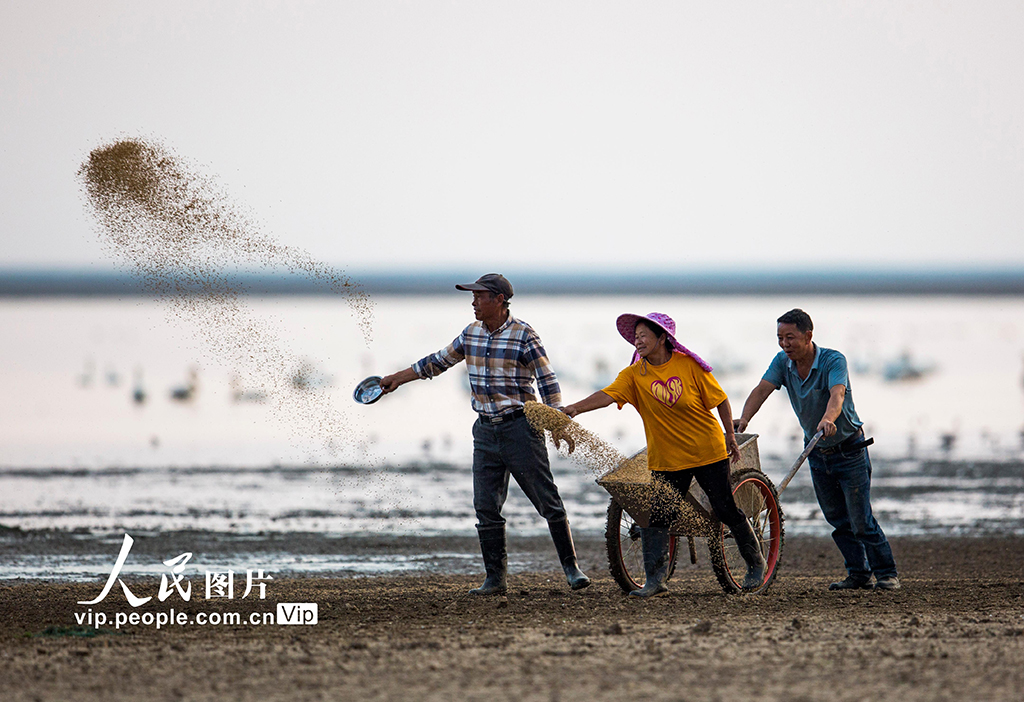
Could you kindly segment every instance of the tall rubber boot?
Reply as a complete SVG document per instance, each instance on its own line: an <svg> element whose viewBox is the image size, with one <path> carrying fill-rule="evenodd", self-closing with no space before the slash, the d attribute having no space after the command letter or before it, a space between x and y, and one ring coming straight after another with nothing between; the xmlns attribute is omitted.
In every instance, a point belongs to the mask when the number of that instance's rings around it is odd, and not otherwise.
<svg viewBox="0 0 1024 702"><path fill-rule="evenodd" d="M489 595L504 594L507 590L506 574L507 570L507 561L505 528L503 524L499 527L479 528L478 532L486 575L485 581L479 588L471 589L469 593L475 595Z"/></svg>
<svg viewBox="0 0 1024 702"><path fill-rule="evenodd" d="M760 543L746 519L730 528L740 553L747 565L747 572L741 585L744 590L751 590L759 588L764 580L766 564L760 547Z"/></svg>
<svg viewBox="0 0 1024 702"><path fill-rule="evenodd" d="M568 583L572 590L579 590L587 587L591 584L590 580L578 567L575 549L569 525L567 519L555 522L548 522L549 529L562 567Z"/></svg>
<svg viewBox="0 0 1024 702"><path fill-rule="evenodd" d="M649 528L641 528L642 549L646 579L643 588L629 592L630 596L641 597L652 597L667 593L668 589L665 583L668 574L670 533L667 528Z"/></svg>

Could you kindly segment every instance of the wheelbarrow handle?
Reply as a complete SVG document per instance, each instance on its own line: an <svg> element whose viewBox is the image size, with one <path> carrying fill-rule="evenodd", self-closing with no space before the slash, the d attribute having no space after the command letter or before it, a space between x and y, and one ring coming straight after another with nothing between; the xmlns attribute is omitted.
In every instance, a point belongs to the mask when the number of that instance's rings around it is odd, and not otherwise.
<svg viewBox="0 0 1024 702"><path fill-rule="evenodd" d="M788 474L781 484L777 491L779 495L785 490L800 468L808 456L823 436L823 430L819 430L810 440L790 470Z"/></svg>

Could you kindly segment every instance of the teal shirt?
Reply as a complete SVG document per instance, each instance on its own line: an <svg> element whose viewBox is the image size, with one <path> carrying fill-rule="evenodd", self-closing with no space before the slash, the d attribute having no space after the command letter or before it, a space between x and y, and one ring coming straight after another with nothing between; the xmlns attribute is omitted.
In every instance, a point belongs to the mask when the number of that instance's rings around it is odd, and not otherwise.
<svg viewBox="0 0 1024 702"><path fill-rule="evenodd" d="M837 385L845 385L846 392L841 412L835 422L837 431L832 437L822 438L818 445L823 448L834 446L858 432L862 425L855 409L849 378L847 363L844 355L836 350L820 347L815 344L815 355L810 371L805 379L801 379L797 371L796 364L781 351L775 356L763 378L777 388L786 387L790 401L804 433L805 445L816 432L817 426L823 417L829 401L831 388Z"/></svg>

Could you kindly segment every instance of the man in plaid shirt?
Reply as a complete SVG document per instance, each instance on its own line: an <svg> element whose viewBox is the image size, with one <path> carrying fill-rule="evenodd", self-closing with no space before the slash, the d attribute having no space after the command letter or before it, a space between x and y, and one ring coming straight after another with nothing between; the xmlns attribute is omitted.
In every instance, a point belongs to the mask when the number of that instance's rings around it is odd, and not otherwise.
<svg viewBox="0 0 1024 702"><path fill-rule="evenodd" d="M459 336L445 348L418 361L409 368L381 379L380 384L385 393L395 391L400 385L417 379L432 378L463 360L467 363L472 394L472 406L479 416L473 427L474 447L473 470L474 504L486 576L483 585L469 592L484 595L506 592L506 547L505 522L500 512L507 496L509 476L513 476L540 515L545 518L568 582L573 591L589 586L591 580L579 570L566 512L551 473L544 436L533 429L524 415L524 402L536 399L531 386L535 377L543 403L558 409L561 405L560 388L538 334L527 324L510 315L508 301L514 293L511 284L501 274L487 274L470 284L456 285L456 289L473 292L473 308L477 321L467 326Z"/></svg>

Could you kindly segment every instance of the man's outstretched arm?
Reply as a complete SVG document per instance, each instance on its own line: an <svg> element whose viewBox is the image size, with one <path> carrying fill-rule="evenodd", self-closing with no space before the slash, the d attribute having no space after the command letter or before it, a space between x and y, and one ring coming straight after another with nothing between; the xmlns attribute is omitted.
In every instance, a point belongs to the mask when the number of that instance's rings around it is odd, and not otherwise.
<svg viewBox="0 0 1024 702"><path fill-rule="evenodd" d="M410 367L396 373L383 377L379 383L384 393L388 393L392 392L404 384L420 378L413 369Z"/></svg>
<svg viewBox="0 0 1024 702"><path fill-rule="evenodd" d="M744 432L750 421L760 408L764 402L777 388L774 384L764 379L762 379L749 395L744 404L742 412L740 417L734 420L733 424L735 432Z"/></svg>
<svg viewBox="0 0 1024 702"><path fill-rule="evenodd" d="M422 359L410 367L396 373L383 377L380 382L381 387L386 394L392 392L405 383L422 378L432 378L465 359L464 343L463 339L465 332L452 341L453 342L443 349Z"/></svg>
<svg viewBox="0 0 1024 702"><path fill-rule="evenodd" d="M837 429L835 425L835 421L841 413L846 392L845 385L836 385L830 388L830 398L823 416L816 428L818 431L822 431L825 437L831 437L836 433Z"/></svg>

